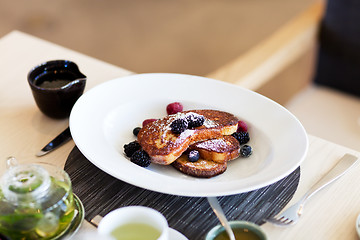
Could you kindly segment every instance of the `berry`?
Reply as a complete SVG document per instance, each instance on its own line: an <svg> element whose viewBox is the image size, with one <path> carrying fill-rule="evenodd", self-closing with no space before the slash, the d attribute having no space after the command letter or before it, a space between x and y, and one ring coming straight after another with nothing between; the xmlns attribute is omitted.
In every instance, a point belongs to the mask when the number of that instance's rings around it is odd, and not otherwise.
<svg viewBox="0 0 360 240"><path fill-rule="evenodd" d="M236 138L239 141L240 145L244 144L248 142L249 142L250 139L249 134L248 132L236 132L231 135Z"/></svg>
<svg viewBox="0 0 360 240"><path fill-rule="evenodd" d="M130 161L142 167L148 167L150 164L151 163L149 155L143 150L138 150L130 157Z"/></svg>
<svg viewBox="0 0 360 240"><path fill-rule="evenodd" d="M141 129L140 127L137 127L133 129L133 133L136 137Z"/></svg>
<svg viewBox="0 0 360 240"><path fill-rule="evenodd" d="M147 119L143 121L142 125L143 127L148 124L157 120L158 119Z"/></svg>
<svg viewBox="0 0 360 240"><path fill-rule="evenodd" d="M170 127L173 133L178 134L182 133L184 131L188 128L188 122L184 119L180 118L175 120L170 124Z"/></svg>
<svg viewBox="0 0 360 240"><path fill-rule="evenodd" d="M189 130L191 128L199 127L203 125L205 120L204 116L197 114L193 114L191 113L186 115L186 119L188 122L188 126Z"/></svg>
<svg viewBox="0 0 360 240"><path fill-rule="evenodd" d="M167 113L168 115L175 114L179 112L183 111L183 105L179 102L175 102L168 104L166 108Z"/></svg>
<svg viewBox="0 0 360 240"><path fill-rule="evenodd" d="M193 150L189 152L188 155L188 160L191 162L195 162L199 160L200 156L199 151L195 150Z"/></svg>
<svg viewBox="0 0 360 240"><path fill-rule="evenodd" d="M247 145L245 145L241 147L240 151L240 155L243 157L248 157L252 154L252 150L251 146Z"/></svg>
<svg viewBox="0 0 360 240"><path fill-rule="evenodd" d="M239 122L238 120L238 125L237 132L246 132L248 131L248 127L246 123L245 122L240 120Z"/></svg>
<svg viewBox="0 0 360 240"><path fill-rule="evenodd" d="M141 148L140 144L136 141L132 141L134 142L130 142L129 144L125 144L123 147L124 149L124 153L125 153L127 157L131 157L136 151L141 149Z"/></svg>

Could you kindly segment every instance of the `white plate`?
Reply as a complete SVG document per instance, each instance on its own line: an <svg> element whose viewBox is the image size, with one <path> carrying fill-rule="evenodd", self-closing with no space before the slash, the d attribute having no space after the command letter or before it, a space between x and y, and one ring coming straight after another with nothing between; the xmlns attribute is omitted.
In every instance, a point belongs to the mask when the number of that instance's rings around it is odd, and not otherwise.
<svg viewBox="0 0 360 240"><path fill-rule="evenodd" d="M296 169L305 157L308 147L308 140L306 132L300 122L287 110L273 101L252 91L230 84L215 80L196 76L177 74L155 73L133 75L112 80L99 85L85 93L74 105L70 118L70 125L71 133L76 145L85 157L100 169L113 176L128 183L147 189L163 193L186 196L218 196L235 194L257 189L275 182L286 176ZM136 126L141 126L143 120L149 118L160 118L166 116L166 108L167 104L176 101L183 103L185 110L209 108L222 110L232 113L249 124L250 144L254 150L253 154L248 158L241 158L229 163L226 172L218 176L208 179L202 179L188 176L179 172L170 166L163 166L152 164L147 168L140 167L130 162L123 153L123 145L135 140L132 131Z"/></svg>

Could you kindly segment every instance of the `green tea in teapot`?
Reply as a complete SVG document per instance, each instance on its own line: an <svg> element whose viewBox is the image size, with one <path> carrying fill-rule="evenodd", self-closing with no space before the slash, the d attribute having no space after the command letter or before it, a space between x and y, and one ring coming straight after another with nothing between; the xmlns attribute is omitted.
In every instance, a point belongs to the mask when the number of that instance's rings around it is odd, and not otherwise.
<svg viewBox="0 0 360 240"><path fill-rule="evenodd" d="M64 176L60 177L54 175L50 175L42 166L32 164L20 165L10 168L4 175L1 180L0 197L0 232L11 239L50 239L60 235L68 228L74 216L74 203L70 180L65 172L61 170Z"/></svg>

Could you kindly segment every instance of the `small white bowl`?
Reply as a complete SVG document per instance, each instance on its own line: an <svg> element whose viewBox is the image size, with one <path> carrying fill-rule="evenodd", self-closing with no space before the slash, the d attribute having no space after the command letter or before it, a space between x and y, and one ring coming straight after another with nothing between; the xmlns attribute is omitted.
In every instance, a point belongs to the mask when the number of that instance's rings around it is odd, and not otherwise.
<svg viewBox="0 0 360 240"><path fill-rule="evenodd" d="M111 232L116 228L122 225L130 223L143 223L151 226L158 230L161 233L159 238L157 240L169 240L169 229L167 221L165 217L159 212L151 208L146 207L142 206L129 206L127 207L123 207L112 211L105 216L100 222L98 228L98 232L103 235L110 236Z"/></svg>

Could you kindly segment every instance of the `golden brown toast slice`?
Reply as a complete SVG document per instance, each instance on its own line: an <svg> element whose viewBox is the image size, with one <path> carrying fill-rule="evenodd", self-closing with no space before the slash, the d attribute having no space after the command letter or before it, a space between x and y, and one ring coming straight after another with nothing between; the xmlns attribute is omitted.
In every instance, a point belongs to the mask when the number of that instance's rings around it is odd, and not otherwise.
<svg viewBox="0 0 360 240"><path fill-rule="evenodd" d="M195 143L189 146L189 150L197 150L200 154L200 158L207 160L213 161L219 163L223 163L236 158L241 154L239 153L240 147L239 141L232 136L223 136L223 137L207 140Z"/></svg>
<svg viewBox="0 0 360 240"><path fill-rule="evenodd" d="M227 162L221 163L217 163L213 161L202 159L197 160L199 161L194 162L190 162L188 159L186 154L181 155L176 161L174 161L171 165L179 171L191 176L203 178L209 178L221 174L226 171L227 167Z"/></svg>
<svg viewBox="0 0 360 240"><path fill-rule="evenodd" d="M150 123L144 126L140 131L137 137L141 146L149 155L153 163L168 165L175 161L191 144L201 141L221 137L224 135L230 135L235 132L236 133L238 120L234 115L226 112L215 110L191 110L178 113L173 115L169 115L162 119ZM180 134L173 133L170 126L173 121L180 118L184 118L190 114L198 114L204 116L205 120L202 126L191 129L187 129Z"/></svg>

